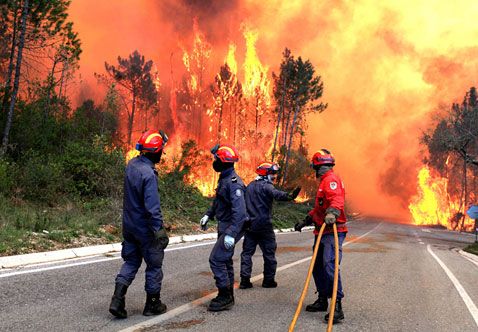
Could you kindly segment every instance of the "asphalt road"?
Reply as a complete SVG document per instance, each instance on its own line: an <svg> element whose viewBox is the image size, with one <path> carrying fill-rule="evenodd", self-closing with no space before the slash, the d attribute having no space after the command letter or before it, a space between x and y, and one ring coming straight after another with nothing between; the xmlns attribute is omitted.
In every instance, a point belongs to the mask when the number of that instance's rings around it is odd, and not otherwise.
<svg viewBox="0 0 478 332"><path fill-rule="evenodd" d="M145 298L143 268L138 273L137 278L128 291L127 300L128 320L117 320L109 314L108 307L114 286L114 278L121 264L118 256L103 256L0 272L0 331L195 331L287 331L298 301L307 272L313 239L311 232L278 234L278 266L277 280L280 286L275 289L262 289L261 284L262 259L259 248L255 255L253 275L257 276L252 289L236 291L236 305L228 312L211 313L206 310L206 296L215 290L208 263L208 256L212 246L211 241L170 246L165 256L162 300L168 305L169 313L154 318L141 316ZM444 230L389 223L385 220L371 220L354 221L349 227L342 264L342 273L345 297L343 301L345 320L334 327L334 331L478 331L478 265L459 254L457 250L474 241L473 235L450 232ZM302 311L295 331L325 331L327 325L322 321L324 313L310 313ZM315 301L314 287L312 282L305 304ZM237 281L241 243L236 248L235 263Z"/></svg>

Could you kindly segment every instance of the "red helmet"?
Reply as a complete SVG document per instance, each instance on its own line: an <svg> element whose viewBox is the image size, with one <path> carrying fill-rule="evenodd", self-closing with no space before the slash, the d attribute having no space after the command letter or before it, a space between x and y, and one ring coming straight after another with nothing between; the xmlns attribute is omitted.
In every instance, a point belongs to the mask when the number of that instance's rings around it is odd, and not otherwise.
<svg viewBox="0 0 478 332"><path fill-rule="evenodd" d="M237 151L233 146L229 145L221 145L217 144L210 150L213 155L224 163L231 163L238 162L239 160L239 155Z"/></svg>
<svg viewBox="0 0 478 332"><path fill-rule="evenodd" d="M258 175L262 176L266 176L270 174L277 174L280 168L278 164L274 163L267 162L263 162L257 167L256 172Z"/></svg>
<svg viewBox="0 0 478 332"><path fill-rule="evenodd" d="M314 168L324 165L335 165L335 159L332 153L326 149L320 149L319 151L314 154L312 158L312 162L311 166Z"/></svg>
<svg viewBox="0 0 478 332"><path fill-rule="evenodd" d="M136 150L143 152L158 153L162 151L168 140L167 136L164 132L160 131L158 132L154 130L149 130L144 132L138 141L136 145Z"/></svg>

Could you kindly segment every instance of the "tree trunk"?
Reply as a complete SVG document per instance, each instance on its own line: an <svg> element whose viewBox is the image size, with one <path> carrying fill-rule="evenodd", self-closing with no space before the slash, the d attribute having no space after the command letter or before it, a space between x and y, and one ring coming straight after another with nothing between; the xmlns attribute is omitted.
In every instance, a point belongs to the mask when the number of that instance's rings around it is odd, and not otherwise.
<svg viewBox="0 0 478 332"><path fill-rule="evenodd" d="M135 112L136 104L136 93L133 89L132 111L131 114L129 118L128 129L128 147L132 146L131 145L131 141L133 126Z"/></svg>
<svg viewBox="0 0 478 332"><path fill-rule="evenodd" d="M50 112L51 99L52 93L54 89L54 74L56 67L57 63L56 58L53 63L53 64L50 75L48 78L49 81L48 84L46 100L46 106L44 110L44 120L46 121Z"/></svg>
<svg viewBox="0 0 478 332"><path fill-rule="evenodd" d="M234 113L234 119L233 136L233 141L234 147L236 144L236 136L237 118L237 106L236 101L232 102L234 103L233 107Z"/></svg>
<svg viewBox="0 0 478 332"><path fill-rule="evenodd" d="M5 86L5 90L2 103L2 112L7 112L8 104L9 99L11 90L11 81L12 81L14 57L16 48L17 23L17 9L15 5L14 11L15 10L13 22L13 26L11 46L8 69Z"/></svg>
<svg viewBox="0 0 478 332"><path fill-rule="evenodd" d="M281 120L282 115L284 108L285 99L286 81L286 75L284 75L283 81L282 98L278 113L277 123L275 135L273 148L272 153L272 163L274 160L277 142Z"/></svg>
<svg viewBox="0 0 478 332"><path fill-rule="evenodd" d="M29 0L25 0L23 7L21 21L21 30L18 48L17 59L15 71L15 75L13 89L5 128L2 143L2 147L0 151L0 156L4 156L8 145L9 133L12 125L13 117L13 113L18 92L22 58L23 51L25 39L26 27L27 16L29 15Z"/></svg>
<svg viewBox="0 0 478 332"><path fill-rule="evenodd" d="M222 125L222 120L223 112L224 102L225 101L221 100L221 104L219 116L218 128L217 135L217 143L220 144L221 133Z"/></svg>
<svg viewBox="0 0 478 332"><path fill-rule="evenodd" d="M289 134L289 129L290 117L292 112L289 110L287 114L287 117L285 123L284 140L283 145L287 146L288 145L287 138Z"/></svg>
<svg viewBox="0 0 478 332"><path fill-rule="evenodd" d="M255 112L255 133L257 134L258 129L259 115L259 95L256 95L256 99Z"/></svg>
<svg viewBox="0 0 478 332"><path fill-rule="evenodd" d="M463 178L463 190L464 194L463 205L463 213L460 230L461 232L464 228L464 223L466 215L467 205L468 192L467 183L467 163L465 157L463 160L463 173L464 171Z"/></svg>
<svg viewBox="0 0 478 332"><path fill-rule="evenodd" d="M282 180L282 185L284 185L286 180L288 164L290 156L290 152L292 144L295 126L299 112L299 106L297 105L295 109L293 120L290 130L290 135L287 150L285 163L283 175Z"/></svg>

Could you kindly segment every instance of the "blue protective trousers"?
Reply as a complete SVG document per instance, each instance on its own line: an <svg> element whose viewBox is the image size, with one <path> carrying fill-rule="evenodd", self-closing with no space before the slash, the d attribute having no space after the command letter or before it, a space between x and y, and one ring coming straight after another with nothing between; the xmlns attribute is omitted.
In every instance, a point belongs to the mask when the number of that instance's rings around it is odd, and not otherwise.
<svg viewBox="0 0 478 332"><path fill-rule="evenodd" d="M124 261L119 273L116 278L115 282L129 286L134 279L136 274L144 258L146 264L145 277L145 290L147 294L156 295L160 295L162 281L163 277L162 266L164 255L164 249L160 248L157 242L152 235L147 237L143 236L136 236L128 231L123 233L124 240L122 244L122 248L121 255Z"/></svg>
<svg viewBox="0 0 478 332"><path fill-rule="evenodd" d="M334 234L323 234L320 244L313 271L313 277L319 296L331 298L332 297L334 273L335 269L335 253ZM342 258L342 245L345 239L346 233L338 233L339 251L339 265ZM337 298L340 299L344 297L341 280L340 271L339 272L338 286L337 293ZM315 236L314 243L314 247L317 240L317 236Z"/></svg>
<svg viewBox="0 0 478 332"><path fill-rule="evenodd" d="M211 252L209 259L210 267L215 279L217 288L226 288L234 286L234 275L233 260L234 250L235 246L227 250L224 245L224 238L226 234L219 232L217 240ZM242 238L242 232L235 239L235 244Z"/></svg>
<svg viewBox="0 0 478 332"><path fill-rule="evenodd" d="M274 231L271 229L266 231L254 232L250 231L245 233L244 237L243 248L241 255L241 269L240 276L243 277L250 278L251 276L253 263L252 259L258 244L262 252L264 261L264 271L263 269L264 279L273 280L275 277L277 266L277 261L275 256L276 248L277 248L276 239Z"/></svg>

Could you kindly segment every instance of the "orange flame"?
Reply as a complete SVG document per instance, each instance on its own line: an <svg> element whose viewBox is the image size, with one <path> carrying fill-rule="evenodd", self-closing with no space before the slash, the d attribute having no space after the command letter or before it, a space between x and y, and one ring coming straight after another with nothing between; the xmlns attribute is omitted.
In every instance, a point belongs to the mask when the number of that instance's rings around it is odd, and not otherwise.
<svg viewBox="0 0 478 332"><path fill-rule="evenodd" d="M190 55L184 49L183 54L183 62L188 72L191 76L188 82L188 88L193 92L197 92L202 90L203 79L202 74L205 69L207 61L211 55L211 51L212 47L206 40L204 35L200 29L196 18L193 22L193 31L194 35L193 44L193 49Z"/></svg>
<svg viewBox="0 0 478 332"><path fill-rule="evenodd" d="M312 198L308 196L305 192L301 192L297 198L296 197L295 202L300 203L306 202L310 200Z"/></svg>
<svg viewBox="0 0 478 332"><path fill-rule="evenodd" d="M243 65L244 69L244 91L246 96L253 97L259 95L265 97L265 103L268 107L270 104L269 88L270 82L267 77L268 66L264 67L258 57L255 45L258 39L258 32L251 29L245 26L244 31L244 36L246 43L246 50L245 61Z"/></svg>
<svg viewBox="0 0 478 332"><path fill-rule="evenodd" d="M409 207L410 212L413 218L414 225L441 225L449 229L456 229L461 227L460 208L459 199L453 200L448 193L448 179L437 176L433 176L430 170L427 166L423 166L418 173L418 193L411 200ZM472 230L474 222L470 218L466 216L463 225L463 230Z"/></svg>
<svg viewBox="0 0 478 332"><path fill-rule="evenodd" d="M229 67L231 71L234 75L237 75L237 62L235 58L236 45L232 43L229 44L228 53L225 60L226 63Z"/></svg>

